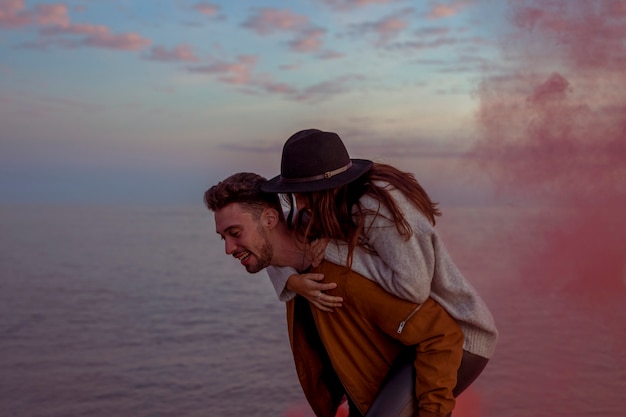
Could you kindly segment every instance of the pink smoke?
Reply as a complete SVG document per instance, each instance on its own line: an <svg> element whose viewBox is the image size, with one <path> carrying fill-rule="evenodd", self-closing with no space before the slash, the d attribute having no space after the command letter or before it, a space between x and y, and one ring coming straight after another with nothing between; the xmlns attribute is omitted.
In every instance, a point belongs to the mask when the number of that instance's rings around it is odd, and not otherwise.
<svg viewBox="0 0 626 417"><path fill-rule="evenodd" d="M542 293L558 293L577 303L584 301L589 307L626 292L626 94L626 16L620 2L579 0L547 2L546 1L512 1L515 29L507 43L510 67L508 72L484 80L479 89L481 103L477 118L483 133L471 155L491 176L500 196L514 196L528 206L543 207L541 222L525 223L518 233L534 233L532 257L523 261L522 275L526 283Z"/></svg>

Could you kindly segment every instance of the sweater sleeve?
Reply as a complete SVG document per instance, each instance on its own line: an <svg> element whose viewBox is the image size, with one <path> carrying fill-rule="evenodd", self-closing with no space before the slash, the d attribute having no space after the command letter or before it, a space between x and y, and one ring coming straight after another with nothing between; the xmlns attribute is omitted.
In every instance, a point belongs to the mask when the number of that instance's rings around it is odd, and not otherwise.
<svg viewBox="0 0 626 417"><path fill-rule="evenodd" d="M294 274L297 274L297 272L294 268L290 267L286 267L268 266L266 269L271 282L274 287L278 297L280 301L288 301L295 297L295 293L287 289L286 285L289 277Z"/></svg>

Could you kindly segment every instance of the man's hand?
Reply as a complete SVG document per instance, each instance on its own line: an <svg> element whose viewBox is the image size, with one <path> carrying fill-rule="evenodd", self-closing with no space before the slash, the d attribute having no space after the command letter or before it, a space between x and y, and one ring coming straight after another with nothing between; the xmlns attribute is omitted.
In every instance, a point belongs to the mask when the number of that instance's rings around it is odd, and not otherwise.
<svg viewBox="0 0 626 417"><path fill-rule="evenodd" d="M304 297L313 305L322 311L333 312L333 308L338 307L342 307L343 298L329 295L324 292L325 291L333 289L337 287L337 283L320 283L324 278L324 274L308 273L306 274L294 274L289 277L287 281L287 288L292 291Z"/></svg>

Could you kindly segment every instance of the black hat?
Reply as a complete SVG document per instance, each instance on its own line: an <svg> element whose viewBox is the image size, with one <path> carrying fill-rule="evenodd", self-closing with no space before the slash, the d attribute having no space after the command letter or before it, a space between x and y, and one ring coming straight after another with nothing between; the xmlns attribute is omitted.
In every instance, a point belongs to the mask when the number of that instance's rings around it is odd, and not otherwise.
<svg viewBox="0 0 626 417"><path fill-rule="evenodd" d="M294 193L318 191L329 189L350 183L366 173L372 166L372 161L360 159L351 159L341 139L336 133L314 129L298 131L286 141L283 148L281 164L281 174L262 185L262 191L280 193Z"/></svg>

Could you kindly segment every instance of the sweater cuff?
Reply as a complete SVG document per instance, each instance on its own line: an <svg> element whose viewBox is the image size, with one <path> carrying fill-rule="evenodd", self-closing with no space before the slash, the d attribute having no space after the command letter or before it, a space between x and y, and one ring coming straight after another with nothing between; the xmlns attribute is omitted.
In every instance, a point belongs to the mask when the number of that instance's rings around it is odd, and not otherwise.
<svg viewBox="0 0 626 417"><path fill-rule="evenodd" d="M279 267L269 266L265 269L268 275L280 301L286 302L294 298L296 294L292 291L288 290L286 285L289 277L293 274L297 273L294 268L284 267Z"/></svg>

